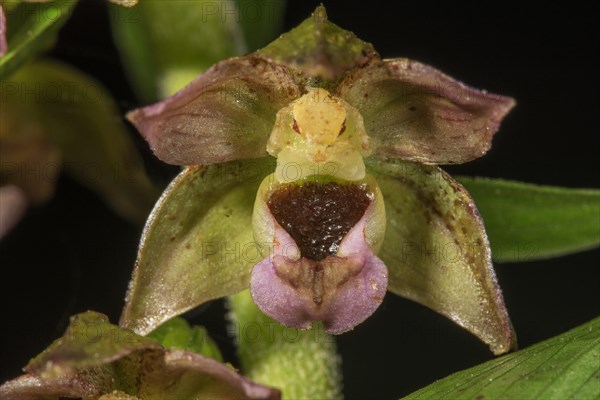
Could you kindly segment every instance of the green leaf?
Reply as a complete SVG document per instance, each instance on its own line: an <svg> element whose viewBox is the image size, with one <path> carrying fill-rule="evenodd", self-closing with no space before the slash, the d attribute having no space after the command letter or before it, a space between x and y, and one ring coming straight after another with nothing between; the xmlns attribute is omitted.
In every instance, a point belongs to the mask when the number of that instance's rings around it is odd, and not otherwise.
<svg viewBox="0 0 600 400"><path fill-rule="evenodd" d="M167 320L207 301L236 293L249 287L251 269L262 257L252 235L252 212L257 191L261 181L275 169L275 160L269 157L260 159L186 168L166 189L149 218L143 234L139 252L120 325L141 334L146 334Z"/></svg>
<svg viewBox="0 0 600 400"><path fill-rule="evenodd" d="M483 218L492 248L492 256L495 261L514 262L548 258L590 249L600 245L600 190L582 189L574 189L536 185L495 179L460 177L460 181L471 194Z"/></svg>
<svg viewBox="0 0 600 400"><path fill-rule="evenodd" d="M325 333L322 324L317 324L307 330L299 330L282 326L261 312L252 300L249 290L229 297L231 323L230 328L235 334L243 374L256 382L275 386L281 390L283 399L341 399L341 363L336 351L335 341L333 337Z"/></svg>
<svg viewBox="0 0 600 400"><path fill-rule="evenodd" d="M35 121L44 134L61 152L64 170L80 183L101 195L119 214L135 222L144 221L159 193L145 173L141 158L109 93L100 83L70 66L55 61L45 60L32 63L21 69L2 85L2 104L9 104L22 119ZM57 168L52 165L40 165L40 176L45 176L46 172Z"/></svg>
<svg viewBox="0 0 600 400"><path fill-rule="evenodd" d="M143 1L130 10L112 6L111 17L114 37L131 81L140 99L145 102L151 102L172 95L194 79L198 75L212 65L221 60L246 53L255 46L263 45L275 35L282 18L282 2L256 1L251 2L226 0L217 2L205 0L185 0L181 1ZM244 35L248 35L247 42Z"/></svg>
<svg viewBox="0 0 600 400"><path fill-rule="evenodd" d="M387 225L383 245L378 254L389 269L389 290L401 296L420 303L446 316L475 335L488 345L495 354L502 354L516 347L516 338L497 283L491 260L489 247L482 222L468 193L452 178L437 167L405 162L385 162L367 159L367 167L377 180L384 197L387 220Z"/></svg>
<svg viewBox="0 0 600 400"><path fill-rule="evenodd" d="M223 361L222 356L215 342L210 338L206 329L201 326L196 326L190 327L186 320L177 316L163 324L147 336L157 341L163 346L167 348L175 348L193 351L194 352L219 361Z"/></svg>
<svg viewBox="0 0 600 400"><path fill-rule="evenodd" d="M14 8L7 8L6 12L8 51L4 56L0 57L0 79L4 81L23 64L28 61L40 52L46 50L54 41L58 31L70 16L77 0L57 0L52 2L40 3L22 3Z"/></svg>
<svg viewBox="0 0 600 400"><path fill-rule="evenodd" d="M600 317L591 321L563 334L519 351L454 374L422 389L404 398L405 400L440 399L508 399L600 399Z"/></svg>

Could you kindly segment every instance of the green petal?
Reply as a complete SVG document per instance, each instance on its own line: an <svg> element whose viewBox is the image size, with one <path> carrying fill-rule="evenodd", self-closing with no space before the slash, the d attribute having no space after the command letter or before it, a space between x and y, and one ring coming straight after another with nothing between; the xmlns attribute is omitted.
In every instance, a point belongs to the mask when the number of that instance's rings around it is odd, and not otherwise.
<svg viewBox="0 0 600 400"><path fill-rule="evenodd" d="M252 236L252 212L257 190L263 178L274 170L276 161L270 157L256 160L187 168L173 181L163 194L149 218L143 234L136 264L120 325L142 334L149 332L167 320L207 301L235 293L248 288L251 269L262 258Z"/></svg>
<svg viewBox="0 0 600 400"><path fill-rule="evenodd" d="M318 77L328 80L335 80L348 70L363 66L371 60L379 57L372 45L357 38L354 34L339 27L328 20L325 7L321 5L317 7L314 13L297 27L282 35L276 40L255 54L298 69L304 74L310 77Z"/></svg>
<svg viewBox="0 0 600 400"><path fill-rule="evenodd" d="M516 262L549 258L593 248L600 246L600 190L563 188L537 185L494 179L461 177L459 179L472 195L482 215L491 243L493 260L505 262Z"/></svg>
<svg viewBox="0 0 600 400"><path fill-rule="evenodd" d="M435 164L448 164L461 163L480 157L489 150L494 133L498 130L500 122L516 103L512 99L471 88L433 68L415 61L404 59L392 59L372 63L368 67L356 70L345 77L339 88L340 96L361 112L373 150L373 156L385 159L389 158Z"/></svg>
<svg viewBox="0 0 600 400"><path fill-rule="evenodd" d="M127 117L138 129L149 143L156 155L165 162L178 165L196 165L267 156L266 145L274 124L277 111L297 97L300 91L293 74L285 67L255 56L251 56L229 59L217 64L201 75L184 89L175 95L160 102L128 113Z"/></svg>
<svg viewBox="0 0 600 400"><path fill-rule="evenodd" d="M5 80L23 64L51 45L55 39L57 32L71 15L73 9L76 4L76 0L57 0L49 3L22 3L13 9L5 9L7 30L8 53L0 57L0 79Z"/></svg>
<svg viewBox="0 0 600 400"><path fill-rule="evenodd" d="M210 338L206 329L201 326L196 326L190 327L186 320L180 317L176 317L163 324L149 334L148 336L160 343L163 347L189 350L194 352L219 361L223 361L223 358L215 342Z"/></svg>
<svg viewBox="0 0 600 400"><path fill-rule="evenodd" d="M100 194L119 214L135 222L143 222L159 193L145 173L141 158L124 124L114 101L104 87L97 81L70 66L55 61L45 60L34 62L21 69L2 85L2 104L9 104L23 121L21 125L36 123L37 128L60 150L65 171L81 184ZM57 169L57 165L39 164L37 172L44 180L47 174Z"/></svg>
<svg viewBox="0 0 600 400"><path fill-rule="evenodd" d="M504 399L508 400L535 399L600 399L600 384L599 380L600 366L600 318L597 318L572 330L518 352L495 359L466 370L458 372L418 391L404 398L405 400L446 399Z"/></svg>
<svg viewBox="0 0 600 400"><path fill-rule="evenodd" d="M471 197L459 184L437 167L403 162L387 163L369 159L368 167L375 176L384 195L388 222L383 245L378 255L389 268L389 290L401 296L418 302L446 316L478 337L496 354L502 354L516 347L516 340L492 266L487 238L481 219Z"/></svg>

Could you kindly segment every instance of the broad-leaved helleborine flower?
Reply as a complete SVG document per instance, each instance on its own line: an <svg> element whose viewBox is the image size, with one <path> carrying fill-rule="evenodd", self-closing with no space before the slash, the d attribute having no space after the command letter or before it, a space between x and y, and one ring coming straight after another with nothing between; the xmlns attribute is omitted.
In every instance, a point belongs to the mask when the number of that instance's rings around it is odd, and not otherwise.
<svg viewBox="0 0 600 400"><path fill-rule="evenodd" d="M472 89L426 65L406 59L381 59L372 46L328 21L324 8L319 6L311 18L266 47L247 56L225 60L210 68L175 96L127 114L160 159L170 164L189 165L164 193L147 223L121 324L143 334L165 320L204 302L250 288L255 303L268 315L285 325L303 329L320 320L328 332L336 334L348 331L369 317L378 308L387 290L431 307L475 334L499 354L515 346L515 338L492 267L487 236L473 201L463 187L434 165L467 162L486 153L502 118L515 105L513 99Z"/></svg>
<svg viewBox="0 0 600 400"><path fill-rule="evenodd" d="M73 317L64 335L31 361L24 369L26 374L0 385L0 397L4 400L21 400L59 398L89 398L109 400L162 399L279 399L281 394L278 390L253 383L240 375L231 367L191 351L164 347L151 338L139 336L130 331L121 329L109 323L107 316L89 311Z"/></svg>

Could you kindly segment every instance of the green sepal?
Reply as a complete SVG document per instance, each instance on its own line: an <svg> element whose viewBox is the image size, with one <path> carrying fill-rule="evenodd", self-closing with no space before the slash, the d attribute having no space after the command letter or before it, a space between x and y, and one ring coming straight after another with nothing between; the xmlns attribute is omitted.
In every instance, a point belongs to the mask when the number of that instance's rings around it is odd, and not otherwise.
<svg viewBox="0 0 600 400"><path fill-rule="evenodd" d="M326 82L333 81L342 76L345 72L354 68L363 66L371 60L379 57L372 45L357 38L353 33L343 29L329 21L324 5L319 5L314 13L297 27L282 35L276 40L255 54L298 69L307 76L321 78Z"/></svg>
<svg viewBox="0 0 600 400"><path fill-rule="evenodd" d="M461 185L437 167L405 162L388 162L367 160L368 171L375 176L385 199L387 226L383 245L378 255L389 269L389 291L424 305L446 316L475 335L489 346L494 354L501 354L516 348L516 337L499 288L491 261L489 245L482 221L471 197Z"/></svg>
<svg viewBox="0 0 600 400"><path fill-rule="evenodd" d="M276 160L268 157L260 159L186 168L167 188L151 213L143 233L137 259L120 324L140 334L146 334L169 319L210 300L233 294L248 288L251 269L261 259L260 250L254 241L252 230L252 212L258 187L265 176L273 172Z"/></svg>

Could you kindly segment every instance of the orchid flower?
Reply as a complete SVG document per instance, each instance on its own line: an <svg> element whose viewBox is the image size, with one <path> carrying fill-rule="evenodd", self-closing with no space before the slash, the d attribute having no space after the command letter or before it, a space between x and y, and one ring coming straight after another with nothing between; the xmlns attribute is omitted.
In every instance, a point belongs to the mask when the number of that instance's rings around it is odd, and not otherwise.
<svg viewBox="0 0 600 400"><path fill-rule="evenodd" d="M89 311L72 317L64 335L31 361L24 369L26 374L9 381L0 386L0 398L7 400L17 400L49 398L90 398L106 400L129 400L153 398L164 398L193 399L200 398L223 399L279 399L281 394L278 390L253 383L240 375L231 367L207 357L188 350L164 347L152 338L139 336L110 324L107 317L98 313Z"/></svg>
<svg viewBox="0 0 600 400"><path fill-rule="evenodd" d="M514 107L513 99L473 89L426 65L407 59L382 59L372 46L330 22L321 5L311 18L258 52L218 63L172 97L129 113L127 118L139 129L156 155L166 163L187 166L164 193L147 222L121 324L143 335L168 319L205 302L250 288L254 301L264 313L286 326L305 328L320 320L328 333L344 333L367 319L380 305L387 290L420 303L444 315L479 337L497 354L507 352L517 344L492 265L488 240L475 204L464 188L436 165L468 162L486 153L503 117Z"/></svg>

